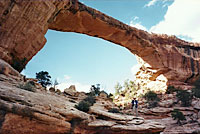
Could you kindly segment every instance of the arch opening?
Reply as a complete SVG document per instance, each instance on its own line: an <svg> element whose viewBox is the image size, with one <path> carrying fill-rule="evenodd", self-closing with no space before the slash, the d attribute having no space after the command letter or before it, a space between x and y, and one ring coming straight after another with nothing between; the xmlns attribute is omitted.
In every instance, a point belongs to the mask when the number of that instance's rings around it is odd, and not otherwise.
<svg viewBox="0 0 200 134"><path fill-rule="evenodd" d="M117 82L123 83L127 79L133 79L133 75L131 71L132 67L137 64L135 56L131 53L127 49L120 46L104 40L82 34L79 34L71 32L61 32L52 30L48 30L47 34L45 35L47 42L42 50L27 64L26 69L22 71L26 76L34 78L36 72L43 71L48 71L52 77L52 80L57 79L59 84L56 88L63 90L71 85L75 85L78 91L83 91L88 92L91 85L97 84L101 84L102 89L109 93L114 93L114 87Z"/></svg>

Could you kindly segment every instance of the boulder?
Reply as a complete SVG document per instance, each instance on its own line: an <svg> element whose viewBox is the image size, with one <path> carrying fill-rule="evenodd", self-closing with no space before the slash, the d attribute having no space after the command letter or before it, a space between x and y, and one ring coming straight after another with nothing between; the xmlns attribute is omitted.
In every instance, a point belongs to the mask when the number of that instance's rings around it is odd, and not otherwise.
<svg viewBox="0 0 200 134"><path fill-rule="evenodd" d="M17 79L22 78L22 75L17 71L10 65L2 59L0 59L0 74L3 74L10 77L19 78Z"/></svg>
<svg viewBox="0 0 200 134"><path fill-rule="evenodd" d="M168 99L170 100L166 100L158 102L158 105L161 107L166 107L167 108L172 107L172 106L174 102L174 100L172 99Z"/></svg>
<svg viewBox="0 0 200 134"><path fill-rule="evenodd" d="M193 105L194 109L200 110L200 100L197 100L192 102L192 107Z"/></svg>
<svg viewBox="0 0 200 134"><path fill-rule="evenodd" d="M76 97L80 94L76 91L75 85L71 85L70 87L65 89L64 92L65 94Z"/></svg>

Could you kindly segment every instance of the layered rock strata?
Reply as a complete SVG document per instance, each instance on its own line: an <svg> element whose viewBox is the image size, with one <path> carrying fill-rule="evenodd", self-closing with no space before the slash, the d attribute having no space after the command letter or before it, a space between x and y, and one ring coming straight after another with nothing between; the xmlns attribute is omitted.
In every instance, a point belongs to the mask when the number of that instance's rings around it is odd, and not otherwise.
<svg viewBox="0 0 200 134"><path fill-rule="evenodd" d="M75 0L31 1L19 0L0 0L0 58L13 65L14 62L25 62L25 64L45 45L46 41L44 36L49 29L66 32L75 32L89 35L107 40L119 45L125 47L133 53L142 59L146 63L150 66L143 68L148 71L154 69L149 78L150 81L155 81L160 75L164 76L169 84L178 83L180 82L184 84L196 80L199 76L199 71L200 43L193 43L181 40L173 36L151 34L142 30L137 29L121 22L96 10L86 6ZM22 67L18 70L21 71Z"/></svg>
<svg viewBox="0 0 200 134"><path fill-rule="evenodd" d="M10 77L0 74L0 133L3 134L69 134L94 134L98 133L103 134L131 134L133 133L138 134L153 133L151 134L163 132L165 126L160 123L153 121L145 120L144 118L127 115L118 114L110 113L107 108L116 107L113 103L107 99L99 97L97 97L96 103L91 108L89 113L84 112L80 111L74 107L80 101L86 97L86 94L77 92L75 96L71 95L67 95L66 92L59 95L58 94L46 91L42 91L41 88L29 91L22 88L21 89L19 85L23 83L22 81L17 81Z"/></svg>

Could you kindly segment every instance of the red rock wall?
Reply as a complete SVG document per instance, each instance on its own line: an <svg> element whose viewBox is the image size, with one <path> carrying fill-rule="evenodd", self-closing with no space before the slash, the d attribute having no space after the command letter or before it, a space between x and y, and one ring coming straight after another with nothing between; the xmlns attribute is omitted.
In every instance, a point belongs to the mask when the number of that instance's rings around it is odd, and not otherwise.
<svg viewBox="0 0 200 134"><path fill-rule="evenodd" d="M0 53L0 57L11 64L16 57L20 59L26 58L28 62L45 44L46 40L44 36L47 30L50 29L67 32L76 32L104 39L127 48L134 54L142 58L144 62L149 64L150 66L143 69L157 70L153 72L150 80L154 81L159 75L163 74L168 80L168 82L173 81L190 82L199 76L199 70L200 44L196 44L184 41L172 36L151 34L142 30L138 30L100 12L75 1L77 0L43 1L31 1L15 0L17 1L9 0L0 1Z"/></svg>

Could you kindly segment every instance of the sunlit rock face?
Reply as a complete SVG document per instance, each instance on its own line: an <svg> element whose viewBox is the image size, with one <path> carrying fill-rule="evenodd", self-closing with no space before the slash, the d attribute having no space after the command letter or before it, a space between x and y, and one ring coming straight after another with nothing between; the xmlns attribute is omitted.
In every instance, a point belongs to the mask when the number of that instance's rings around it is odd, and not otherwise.
<svg viewBox="0 0 200 134"><path fill-rule="evenodd" d="M135 83L139 85L140 85L140 89L137 94L139 96L143 94L149 89L153 91L160 92L162 93L163 91L164 93L167 88L167 78L161 73L156 69L153 69L149 64L145 62L139 57L137 57L138 64L140 65L140 68L138 72L137 71L135 78L136 76Z"/></svg>
<svg viewBox="0 0 200 134"><path fill-rule="evenodd" d="M199 68L200 44L187 42L179 39L174 36L151 34L142 30L136 29L100 12L84 5L75 0L45 1L28 1L18 0L14 1L10 0L1 0L0 5L0 58L12 65L15 61L21 61L26 58L25 64L32 59L33 56L38 53L45 44L46 40L44 36L48 29L66 32L75 32L89 35L107 40L119 45L125 47L134 54L141 58L144 62L149 64L149 67L144 67L138 72L137 77L145 86L143 78L147 79L146 83L147 87L155 87L156 83L162 82L173 85L178 83L184 85L193 81L199 77ZM161 84L159 88L163 87ZM19 69L20 72L23 69ZM146 76L142 75L146 74Z"/></svg>

